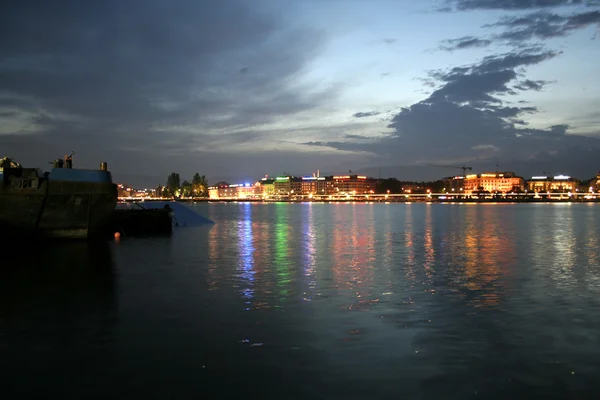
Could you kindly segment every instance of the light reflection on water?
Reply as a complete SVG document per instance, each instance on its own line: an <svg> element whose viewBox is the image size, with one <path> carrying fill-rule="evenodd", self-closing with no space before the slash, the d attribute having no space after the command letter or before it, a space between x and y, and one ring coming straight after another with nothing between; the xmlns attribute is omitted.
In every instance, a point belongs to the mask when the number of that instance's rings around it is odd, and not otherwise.
<svg viewBox="0 0 600 400"><path fill-rule="evenodd" d="M600 261L598 204L286 204L196 204L197 210L217 223L208 227L176 230L172 238L126 239L101 249L50 247L39 254L13 260L3 275L0 308L1 373L25 395L6 398L50 397L105 398L114 396L155 398L236 397L264 398L393 399L487 398L585 398L599 390L597 361L600 357Z"/></svg>
<svg viewBox="0 0 600 400"><path fill-rule="evenodd" d="M375 204L293 204L281 203L266 205L240 203L235 205L219 205L234 213L236 217L218 222L209 233L209 286L213 289L232 284L239 286L239 292L256 307L255 301L262 307L280 306L291 297L301 294L304 302L319 296L336 296L344 301L344 307L359 307L378 302L382 293L388 293L396 286L415 290L419 287L432 293L440 290L445 294L458 296L465 302L477 308L501 307L501 299L525 258L532 264L530 270L555 280L558 286L575 280L574 268L583 262L593 270L597 264L598 256L596 247L597 229L592 219L582 220L576 228L573 212L578 207L561 205L541 207L534 205L526 210L511 209L509 215L502 213L507 207L495 205L444 205L426 204L387 205ZM227 268L234 258L237 268L234 274ZM517 246L522 247L523 254L517 254Z"/></svg>
<svg viewBox="0 0 600 400"><path fill-rule="evenodd" d="M507 362L515 369L527 335L535 335L541 329L552 333L555 314L568 313L565 303L580 301L553 296L556 290L589 290L588 295L599 295L600 272L596 209L587 205L468 205L408 204L282 204L265 205L212 205L205 208L209 217L218 221L209 236L210 255L211 268L209 282L220 288L238 285L246 290L253 286L257 295L251 299L251 312L267 312L275 307L303 320L320 339L311 345L321 350L331 366L343 371L363 370L365 363L373 370L363 376L376 380L375 372L385 374L399 369L403 363L410 362L417 368L408 374L421 382L463 374L465 362L481 367L480 355L506 356L495 343L499 341L513 353L514 362ZM242 272L230 270L227 253L249 260ZM469 344L480 353L475 357L461 353ZM598 308L598 296L584 306ZM535 354L534 344L524 354ZM228 243L226 252L218 243Z"/></svg>

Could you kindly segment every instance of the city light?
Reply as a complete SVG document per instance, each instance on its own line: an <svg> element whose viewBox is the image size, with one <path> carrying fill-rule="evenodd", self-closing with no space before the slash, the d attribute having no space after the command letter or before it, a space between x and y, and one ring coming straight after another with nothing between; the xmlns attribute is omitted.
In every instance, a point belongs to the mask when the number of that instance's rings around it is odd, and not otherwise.
<svg viewBox="0 0 600 400"><path fill-rule="evenodd" d="M170 189L160 185L154 189L134 189L125 184L117 183L119 199L139 201L177 197L184 199L198 200L203 198L207 200L282 201L321 201L329 199L335 201L366 201L405 198L416 201L428 199L496 199L500 198L513 199L540 198L544 199L567 200L598 198L595 192L600 178L600 173L588 181L581 181L564 174L553 176L533 176L528 181L510 171L498 172L488 172L462 176L451 176L431 182L401 182L391 179L383 180L362 175L333 175L321 176L317 173L307 176L297 176L289 175L270 178L267 174L253 182L234 183L220 182L199 192L187 186ZM388 187L388 181L394 185Z"/></svg>

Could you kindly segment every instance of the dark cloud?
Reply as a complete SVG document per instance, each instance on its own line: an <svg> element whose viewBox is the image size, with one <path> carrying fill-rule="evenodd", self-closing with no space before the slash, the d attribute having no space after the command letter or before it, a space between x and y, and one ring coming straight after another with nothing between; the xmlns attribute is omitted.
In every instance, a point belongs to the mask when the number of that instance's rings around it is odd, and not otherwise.
<svg viewBox="0 0 600 400"><path fill-rule="evenodd" d="M508 30L494 37L495 40L514 42L521 42L533 39L548 39L556 37L563 37L575 30L581 29L594 24L600 26L600 11L596 10L587 12L565 16L547 12L540 12L514 17L504 17L497 23L485 26L488 27L503 27Z"/></svg>
<svg viewBox="0 0 600 400"><path fill-rule="evenodd" d="M0 148L28 164L38 164L76 148L79 162L108 159L114 169L162 170L166 173L193 163L183 159L202 158L202 165L222 157L218 153L228 146L252 145L261 134L247 132L246 126L268 124L277 118L309 110L331 101L338 94L336 86L319 92L310 84L294 80L317 54L326 39L321 32L287 28L276 15L261 12L258 3L251 5L241 0L222 2L187 0L172 2L153 0L124 2L116 0L98 2L52 1L8 2L0 16L0 32L6 40L0 41L0 121Z"/></svg>
<svg viewBox="0 0 600 400"><path fill-rule="evenodd" d="M540 80L535 81L527 79L521 82L514 86L515 90L516 89L524 91L528 90L541 91L545 85L546 85L552 82L548 81Z"/></svg>
<svg viewBox="0 0 600 400"><path fill-rule="evenodd" d="M395 38L385 38L381 40L383 41L383 42L387 44L392 44L397 42L399 40Z"/></svg>
<svg viewBox="0 0 600 400"><path fill-rule="evenodd" d="M404 108L393 117L389 126L394 132L391 136L365 143L356 141L312 143L313 146L328 146L343 150L370 151L374 159L401 160L405 164L415 164L445 161L458 162L496 157L515 159L528 159L541 152L553 152L564 147L600 148L600 141L596 139L567 135L567 125L553 126L546 129L517 128L525 124L522 117L539 111L534 107L508 107L502 97L514 92L511 88L520 75L517 71L556 57L559 53L533 48L500 55L486 57L479 63L430 73L430 78L437 82L438 88L425 100ZM536 90L543 82L524 80L518 84L520 90Z"/></svg>
<svg viewBox="0 0 600 400"><path fill-rule="evenodd" d="M367 117L376 116L380 114L380 112L375 111L372 111L368 112L358 112L354 114L353 113L353 117L358 118L363 118Z"/></svg>
<svg viewBox="0 0 600 400"><path fill-rule="evenodd" d="M501 101L493 95L500 94L513 94L508 84L517 77L517 68L537 64L545 60L555 57L557 53L552 51L536 52L528 49L498 56L487 56L481 63L466 67L455 67L448 71L435 71L430 74L435 81L442 83L442 87L433 92L426 103L430 103L442 100L459 104L465 102L476 105L490 103L500 103Z"/></svg>
<svg viewBox="0 0 600 400"><path fill-rule="evenodd" d="M344 137L345 139L362 140L375 140L377 139L372 136L370 136L351 134L345 134Z"/></svg>
<svg viewBox="0 0 600 400"><path fill-rule="evenodd" d="M470 48L481 48L489 46L493 41L486 39L481 39L471 36L465 36L460 38L455 39L451 39L443 41L440 49L448 51L458 50Z"/></svg>
<svg viewBox="0 0 600 400"><path fill-rule="evenodd" d="M600 27L600 9L567 15L561 15L543 10L531 13L515 16L505 16L495 23L483 25L484 28L504 28L506 31L484 38L479 38L471 36L446 40L441 43L440 49L450 51L476 47L486 47L495 42L506 43L518 46L525 42L537 39L543 40L566 36L574 31L593 25ZM500 8L500 1L490 1L488 5L496 4ZM545 7L552 7L554 2L547 2ZM526 5L528 3L519 1L517 3ZM477 3L488 4L488 2L473 2ZM566 2L557 2L561 4L566 4ZM522 8L535 8L527 6ZM539 8L544 8L541 4Z"/></svg>
<svg viewBox="0 0 600 400"><path fill-rule="evenodd" d="M564 6L591 5L596 5L598 4L597 0L447 0L444 10L455 11L478 10L518 10L535 9L550 8Z"/></svg>

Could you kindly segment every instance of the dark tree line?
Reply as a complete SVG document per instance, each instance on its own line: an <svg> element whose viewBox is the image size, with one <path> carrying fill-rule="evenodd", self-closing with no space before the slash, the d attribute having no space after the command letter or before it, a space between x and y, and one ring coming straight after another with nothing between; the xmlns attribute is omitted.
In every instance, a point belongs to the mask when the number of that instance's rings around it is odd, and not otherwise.
<svg viewBox="0 0 600 400"><path fill-rule="evenodd" d="M163 197L172 197L176 198L187 197L204 197L208 196L208 184L205 175L201 175L197 173L193 175L191 182L185 180L182 182L179 174L173 172L168 176L166 186L161 188Z"/></svg>

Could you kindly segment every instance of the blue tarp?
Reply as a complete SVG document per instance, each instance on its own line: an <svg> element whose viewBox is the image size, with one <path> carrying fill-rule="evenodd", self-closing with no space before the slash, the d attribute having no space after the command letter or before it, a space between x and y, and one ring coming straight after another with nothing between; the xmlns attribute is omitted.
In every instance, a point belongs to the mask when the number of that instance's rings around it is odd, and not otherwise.
<svg viewBox="0 0 600 400"><path fill-rule="evenodd" d="M197 226L205 224L213 224L213 221L202 216L183 204L181 203L169 201L150 201L146 202L140 202L139 205L147 209L155 209L164 208L164 206L168 204L172 208L174 213L173 222L179 226Z"/></svg>
<svg viewBox="0 0 600 400"><path fill-rule="evenodd" d="M74 169L66 168L53 168L48 176L51 181L63 181L86 182L113 182L110 171L96 170Z"/></svg>

